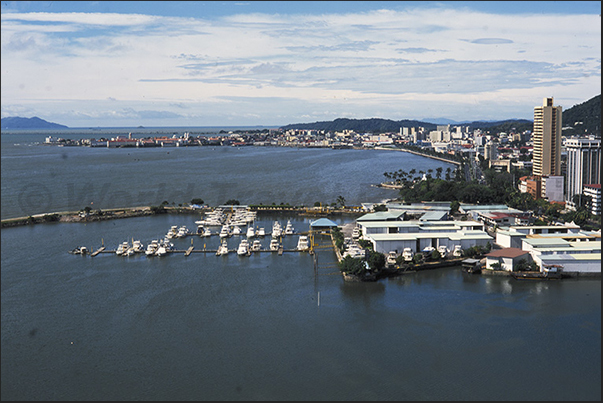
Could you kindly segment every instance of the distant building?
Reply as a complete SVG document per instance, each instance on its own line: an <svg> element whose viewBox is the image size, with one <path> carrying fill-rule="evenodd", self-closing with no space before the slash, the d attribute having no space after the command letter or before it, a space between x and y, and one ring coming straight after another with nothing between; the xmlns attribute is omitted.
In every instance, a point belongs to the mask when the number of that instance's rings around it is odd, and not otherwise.
<svg viewBox="0 0 603 403"><path fill-rule="evenodd" d="M584 186L584 195L590 197L590 206L591 214L596 215L601 215L601 184L588 184Z"/></svg>

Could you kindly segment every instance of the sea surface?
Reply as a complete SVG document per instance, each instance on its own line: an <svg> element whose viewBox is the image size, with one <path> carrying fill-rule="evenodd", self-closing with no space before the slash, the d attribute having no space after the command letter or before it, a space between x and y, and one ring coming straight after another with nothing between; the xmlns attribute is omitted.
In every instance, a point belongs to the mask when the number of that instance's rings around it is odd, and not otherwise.
<svg viewBox="0 0 603 403"><path fill-rule="evenodd" d="M194 229L198 214L131 218L89 223L55 223L1 229L1 400L458 400L601 400L601 279L566 279L558 281L520 281L505 277L468 275L456 267L402 275L370 283L345 283L338 272L331 248L317 248L317 266L308 253L294 252L217 256L210 252L177 253L162 257L100 255L93 257L68 254L76 246L116 248L121 241L161 239L173 224ZM103 208L151 204L165 200L178 204L199 196L212 206L236 198L242 203L333 203L340 194L352 205L395 197L395 193L371 186L383 180L383 171L437 168L448 164L402 152L254 147L201 147L160 149L100 149L40 146L44 134L8 135L2 134L2 218L82 208L88 205ZM293 249L301 232L308 231L311 217L261 213L254 225L270 229L273 221L292 221L297 233L283 239L286 249ZM179 250L193 245L196 251L215 249L220 239L215 235L209 238L193 237L172 240ZM352 217L330 217L340 225L354 221ZM235 250L241 237L228 239L229 247ZM270 237L261 240L267 249Z"/></svg>

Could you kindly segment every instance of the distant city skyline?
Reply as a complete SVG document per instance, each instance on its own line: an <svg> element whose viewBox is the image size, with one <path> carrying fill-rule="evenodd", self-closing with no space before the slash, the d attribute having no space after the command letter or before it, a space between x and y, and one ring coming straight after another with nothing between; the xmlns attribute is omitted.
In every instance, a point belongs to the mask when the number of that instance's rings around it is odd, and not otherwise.
<svg viewBox="0 0 603 403"><path fill-rule="evenodd" d="M534 106L550 96L564 111L601 93L601 1L556 2L526 1L444 1L342 1L159 2L137 1L97 2L47 1L24 2L1 2L1 117L36 117L71 127L202 126L276 126L346 118L432 121L446 119L457 121L533 119Z"/></svg>

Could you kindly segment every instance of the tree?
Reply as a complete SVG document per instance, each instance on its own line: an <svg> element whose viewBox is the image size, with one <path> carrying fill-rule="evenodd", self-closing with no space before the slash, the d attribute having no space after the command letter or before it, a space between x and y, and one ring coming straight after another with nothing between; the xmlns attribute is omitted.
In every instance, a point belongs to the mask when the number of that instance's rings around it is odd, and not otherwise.
<svg viewBox="0 0 603 403"><path fill-rule="evenodd" d="M226 205L240 205L240 202L238 200L234 199L230 199L225 202Z"/></svg>
<svg viewBox="0 0 603 403"><path fill-rule="evenodd" d="M338 204L342 207L344 207L346 203L345 200L345 198L343 196L339 195L336 200L337 204Z"/></svg>
<svg viewBox="0 0 603 403"><path fill-rule="evenodd" d="M192 200L191 198L190 204L198 205L202 205L204 204L204 200L200 198L193 198Z"/></svg>
<svg viewBox="0 0 603 403"><path fill-rule="evenodd" d="M438 167L437 169L436 167L436 177L437 179L441 179L443 169L442 167Z"/></svg>
<svg viewBox="0 0 603 403"><path fill-rule="evenodd" d="M367 255L366 260L368 262L370 269L374 271L378 271L384 268L386 261L385 255L381 253L373 251L369 249L370 250L366 250Z"/></svg>
<svg viewBox="0 0 603 403"><path fill-rule="evenodd" d="M459 211L460 206L460 202L459 202L455 200L451 202L450 207L450 214L453 215Z"/></svg>
<svg viewBox="0 0 603 403"><path fill-rule="evenodd" d="M364 259L354 258L348 255L341 260L338 264L341 272L351 274L357 275L363 273L365 270Z"/></svg>

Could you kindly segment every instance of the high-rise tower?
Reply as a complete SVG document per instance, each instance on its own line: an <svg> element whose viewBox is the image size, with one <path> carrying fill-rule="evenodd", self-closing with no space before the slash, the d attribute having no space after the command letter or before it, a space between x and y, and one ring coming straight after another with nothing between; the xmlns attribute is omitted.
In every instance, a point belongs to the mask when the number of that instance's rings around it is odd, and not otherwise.
<svg viewBox="0 0 603 403"><path fill-rule="evenodd" d="M533 141L533 175L540 176L557 176L561 175L561 144L562 112L562 106L553 106L553 98L544 98L543 102L543 106L535 107L534 112Z"/></svg>

